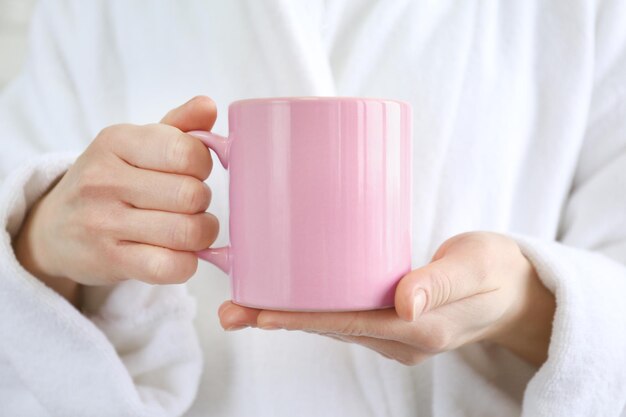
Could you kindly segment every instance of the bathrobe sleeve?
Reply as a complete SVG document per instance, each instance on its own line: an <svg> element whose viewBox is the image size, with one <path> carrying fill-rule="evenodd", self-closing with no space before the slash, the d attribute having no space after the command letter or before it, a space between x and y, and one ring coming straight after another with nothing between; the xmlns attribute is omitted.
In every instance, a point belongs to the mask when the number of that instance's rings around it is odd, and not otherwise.
<svg viewBox="0 0 626 417"><path fill-rule="evenodd" d="M531 260L544 284L555 294L557 305L548 359L527 386L523 403L523 417L601 416L608 417L626 416L626 26L623 19L626 15L626 2L614 1L600 4L597 18L595 78L591 95L586 133L569 197L564 204L558 241L547 241L521 236L515 236L525 255Z"/></svg>
<svg viewBox="0 0 626 417"><path fill-rule="evenodd" d="M0 95L0 388L0 415L101 416L180 416L189 407L195 396L200 377L202 356L192 321L195 313L194 300L188 295L184 286L153 286L131 281L106 289L86 288L87 299L99 298L93 309L82 313L22 268L16 259L12 247L12 238L18 233L28 210L68 168L91 137L85 126L84 104L79 93L81 80L76 65L90 57L74 50L77 41L89 45L97 35L75 30L75 23L82 18L70 2L44 1L35 15L31 32L30 53L24 72Z"/></svg>

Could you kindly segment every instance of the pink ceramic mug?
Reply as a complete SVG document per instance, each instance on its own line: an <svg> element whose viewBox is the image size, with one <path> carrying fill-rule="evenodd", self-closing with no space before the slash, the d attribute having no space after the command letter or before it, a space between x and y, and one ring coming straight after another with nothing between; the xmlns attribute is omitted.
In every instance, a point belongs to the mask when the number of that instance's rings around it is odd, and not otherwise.
<svg viewBox="0 0 626 417"><path fill-rule="evenodd" d="M410 224L411 190L411 109L409 104L391 99L303 97L241 100L229 106L229 137L225 138L208 132L190 131L216 153L223 166L230 171L229 201L230 205L230 247L204 249L198 256L213 263L231 276L233 302L244 306L280 310L317 311L364 310L392 307L397 281L411 268Z"/></svg>

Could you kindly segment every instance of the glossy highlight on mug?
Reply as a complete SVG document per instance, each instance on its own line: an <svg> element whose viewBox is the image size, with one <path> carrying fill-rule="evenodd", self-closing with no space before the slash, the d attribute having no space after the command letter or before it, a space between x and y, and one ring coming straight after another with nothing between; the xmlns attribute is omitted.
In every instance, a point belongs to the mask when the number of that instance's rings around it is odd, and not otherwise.
<svg viewBox="0 0 626 417"><path fill-rule="evenodd" d="M233 301L238 304L257 308L297 311L333 311L377 309L393 306L395 287L400 278L411 269L411 109L408 103L395 100L335 97L297 97L241 100L229 106L229 138L206 132L189 132L215 151L223 166L229 170L230 246L226 248L212 248L199 252L198 256L215 264L230 275Z"/></svg>

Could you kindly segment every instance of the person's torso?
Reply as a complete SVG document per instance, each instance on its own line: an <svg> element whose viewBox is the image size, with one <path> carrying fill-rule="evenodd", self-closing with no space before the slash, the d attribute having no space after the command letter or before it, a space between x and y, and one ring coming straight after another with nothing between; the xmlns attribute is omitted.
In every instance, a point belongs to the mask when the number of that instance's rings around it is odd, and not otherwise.
<svg viewBox="0 0 626 417"><path fill-rule="evenodd" d="M220 111L214 132L227 134L227 105L234 100L252 97L332 95L385 97L409 101L414 109L413 166L413 267L423 265L445 239L464 231L481 230L523 234L552 239L558 237L561 206L570 189L583 136L590 93L593 51L588 42L594 24L587 6L570 1L490 2L334 1L298 2L292 1L154 2L150 5L121 1L103 1L83 16L82 25L97 37L76 40L76 47L97 51L95 58L76 53L77 89L86 108L87 138L109 124L118 122L147 123L157 121L167 110L200 93L213 97ZM335 416L502 416L519 414L524 387L534 371L505 352L485 346L474 346L441 356L411 369L362 348L307 334L250 330L224 334L215 315L218 304L229 297L227 278L211 266L203 265L189 285L199 302L197 326L205 351L205 371L196 402L187 416ZM208 182L214 192L210 210L219 217L222 227L216 246L227 242L228 220L227 174L216 165Z"/></svg>

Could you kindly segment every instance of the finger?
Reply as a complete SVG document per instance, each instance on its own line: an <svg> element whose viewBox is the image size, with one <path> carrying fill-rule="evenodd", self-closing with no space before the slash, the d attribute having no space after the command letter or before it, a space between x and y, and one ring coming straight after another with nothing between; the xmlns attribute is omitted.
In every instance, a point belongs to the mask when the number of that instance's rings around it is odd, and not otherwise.
<svg viewBox="0 0 626 417"><path fill-rule="evenodd" d="M210 154L207 148L199 139L182 132L178 129L164 124L152 124L144 126L126 125L116 125L105 128L99 135L95 143L111 152L131 166L152 170L193 176L200 180L205 180L211 172L212 162Z"/></svg>
<svg viewBox="0 0 626 417"><path fill-rule="evenodd" d="M217 109L213 100L205 96L197 96L182 105L170 111L166 115L161 121L161 123L173 126L185 132L193 130L205 130L210 131L214 125L217 115Z"/></svg>
<svg viewBox="0 0 626 417"><path fill-rule="evenodd" d="M116 231L116 236L120 240L142 243L183 251L197 251L208 248L215 240L218 234L219 226L217 218L210 213L188 214L173 213L151 210L146 210L130 208L124 212L124 221L119 223L132 226Z"/></svg>
<svg viewBox="0 0 626 417"><path fill-rule="evenodd" d="M290 330L302 330L358 336L368 336L406 342L410 341L410 324L398 319L396 312L392 309L349 312L288 312L264 310L258 316L257 326L261 328L272 327Z"/></svg>
<svg viewBox="0 0 626 417"><path fill-rule="evenodd" d="M212 129L217 117L217 108L213 100L206 96L196 96L180 106L171 110L165 115L161 121L162 124L173 126L183 132L187 132L195 130L202 130L209 131ZM203 172L204 177L199 179L205 180L211 172L212 166L212 159L207 147L200 142L204 149L201 154L205 156L208 154L208 171ZM194 137L198 141L200 140Z"/></svg>
<svg viewBox="0 0 626 417"><path fill-rule="evenodd" d="M482 255L473 256L471 252L467 253L451 252L423 267L410 272L402 278L396 288L395 299L395 307L399 317L408 321L414 321L422 314L442 306L475 295L498 289L488 282L488 271L485 260L477 258Z"/></svg>
<svg viewBox="0 0 626 417"><path fill-rule="evenodd" d="M119 271L115 273L122 279L134 279L153 284L172 284L183 283L193 276L197 269L198 260L194 253L177 251L166 248L131 242L118 242L115 249L115 263L111 266Z"/></svg>
<svg viewBox="0 0 626 417"><path fill-rule="evenodd" d="M211 197L211 190L204 182L190 176L175 174L170 174L130 167L128 173L121 178L121 200L137 208L159 210L180 213L193 214L206 211L210 203Z"/></svg>
<svg viewBox="0 0 626 417"><path fill-rule="evenodd" d="M326 335L332 335L356 341L362 338L393 342L399 343L410 347L427 356L450 350L470 341L468 335L473 334L475 329L470 329L469 333L461 330L462 326L466 330L469 326L468 322L469 310L473 308L456 304L451 304L426 314L420 317L418 321L402 328L394 337L357 336L347 334L306 330L305 331ZM483 323L469 323L481 326ZM380 345L372 340L372 345ZM484 304L484 299L477 302ZM402 323L400 319L395 320Z"/></svg>
<svg viewBox="0 0 626 417"><path fill-rule="evenodd" d="M226 301L218 308L218 315L222 327L226 330L235 330L250 326L256 326L257 322L257 318L261 310L237 305L230 301Z"/></svg>
<svg viewBox="0 0 626 417"><path fill-rule="evenodd" d="M440 315L439 310L423 315L417 323L407 323L397 318L393 309L357 312L361 317L356 317L351 313L301 313L261 310L240 306L228 301L222 305L219 312L221 323L224 328L237 329L248 326L257 327L263 329L276 329L299 330L326 335L358 337L365 337L398 342L414 347L426 355L443 352L460 345L465 339L457 337L459 333L456 321L463 322L463 315L467 316L467 312L460 310L453 314L443 308ZM392 316L389 320L378 317L377 313L382 313L386 316ZM447 317L453 317L452 321ZM376 325L371 324L378 321Z"/></svg>
<svg viewBox="0 0 626 417"><path fill-rule="evenodd" d="M404 343L391 340L387 340L363 336L354 336L338 335L330 333L323 335L343 342L357 344L375 351L385 357L399 362L408 366L412 366L422 362L431 356L411 346Z"/></svg>

